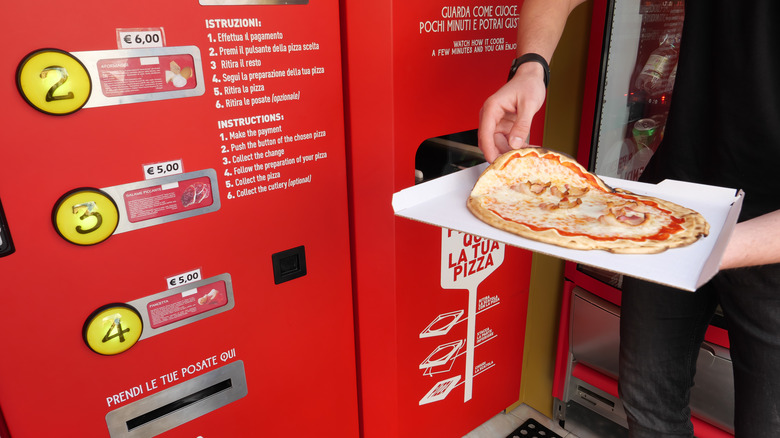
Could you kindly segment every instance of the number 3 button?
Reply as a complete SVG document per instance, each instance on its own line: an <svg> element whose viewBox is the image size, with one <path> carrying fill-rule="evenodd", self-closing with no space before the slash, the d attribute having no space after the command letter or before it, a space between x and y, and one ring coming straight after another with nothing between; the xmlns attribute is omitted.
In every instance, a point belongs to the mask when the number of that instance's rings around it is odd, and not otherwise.
<svg viewBox="0 0 780 438"><path fill-rule="evenodd" d="M89 99L92 87L90 76L86 68L77 58L66 52L54 49L42 49L29 54L20 64L17 70L17 86L22 96L31 106L45 113L55 115L64 115L73 113L83 107Z"/></svg>
<svg viewBox="0 0 780 438"><path fill-rule="evenodd" d="M79 245L92 245L102 242L112 235L118 225L119 217L117 206L109 195L99 189L89 188L83 188L71 191L62 196L56 203L52 213L53 224L58 233L69 242Z"/></svg>

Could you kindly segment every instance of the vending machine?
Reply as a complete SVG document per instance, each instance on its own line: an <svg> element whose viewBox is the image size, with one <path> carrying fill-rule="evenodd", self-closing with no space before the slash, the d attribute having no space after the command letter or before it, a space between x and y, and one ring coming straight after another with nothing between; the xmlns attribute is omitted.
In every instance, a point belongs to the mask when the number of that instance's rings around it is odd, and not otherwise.
<svg viewBox="0 0 780 438"><path fill-rule="evenodd" d="M634 180L639 177L663 136L666 117L671 101L678 53L684 15L684 1L628 0L596 0L594 5L579 145L578 161L598 175ZM617 391L620 311L622 275L581 264L566 262L553 395L555 418L574 430L577 424L600 425L605 436L623 436L627 422ZM698 357L696 383L690 395L696 437L730 437L733 432L733 380L728 339L722 315L716 315L707 333Z"/></svg>
<svg viewBox="0 0 780 438"><path fill-rule="evenodd" d="M3 300L0 310L0 436L18 438L50 436L126 437L327 436L358 437L358 413L348 215L339 8L337 1L259 0L142 1L114 3L86 0L67 5L46 0L5 3L1 20L0 94L4 105L0 143L0 272Z"/></svg>
<svg viewBox="0 0 780 438"><path fill-rule="evenodd" d="M461 437L519 400L531 253L501 243L393 216L393 193L485 161L476 145L476 131L481 103L504 83L516 49L518 3L510 1L466 1L456 5L442 1L411 2L343 0L349 168L362 429L364 437ZM541 122L530 140L541 145Z"/></svg>

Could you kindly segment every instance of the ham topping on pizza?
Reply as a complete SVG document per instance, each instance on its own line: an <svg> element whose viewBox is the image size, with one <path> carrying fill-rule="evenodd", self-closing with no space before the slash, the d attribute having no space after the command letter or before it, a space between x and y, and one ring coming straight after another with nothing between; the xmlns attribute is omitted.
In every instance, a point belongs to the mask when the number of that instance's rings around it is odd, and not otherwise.
<svg viewBox="0 0 780 438"><path fill-rule="evenodd" d="M583 201L579 198L569 199L568 197L564 197L558 203L552 202L543 202L538 205L543 210L551 211L558 209L570 209L579 206Z"/></svg>
<svg viewBox="0 0 780 438"><path fill-rule="evenodd" d="M572 187L566 183L562 191L558 186L552 186L551 192L554 196L558 196L563 198L568 196L577 197L581 197L585 195L589 191L589 187Z"/></svg>
<svg viewBox="0 0 780 438"><path fill-rule="evenodd" d="M631 201L624 204L618 205L612 202L607 203L606 213L599 217L599 221L606 225L622 225L637 226L641 225L647 221L647 214L652 211L645 205L634 201Z"/></svg>
<svg viewBox="0 0 780 438"><path fill-rule="evenodd" d="M539 207L544 210L550 211L558 209L568 209L576 207L582 203L582 197L589 191L589 187L572 187L568 184L564 184L563 188L553 185L549 182L545 183L526 181L512 185L511 189L525 195L534 196L538 196L540 200ZM543 198L542 196L549 189L548 194L555 198L561 198L553 202L549 201L549 196Z"/></svg>
<svg viewBox="0 0 780 438"><path fill-rule="evenodd" d="M520 193L528 195L541 195L551 185L549 182L545 184L541 183L522 182L512 186L512 189Z"/></svg>

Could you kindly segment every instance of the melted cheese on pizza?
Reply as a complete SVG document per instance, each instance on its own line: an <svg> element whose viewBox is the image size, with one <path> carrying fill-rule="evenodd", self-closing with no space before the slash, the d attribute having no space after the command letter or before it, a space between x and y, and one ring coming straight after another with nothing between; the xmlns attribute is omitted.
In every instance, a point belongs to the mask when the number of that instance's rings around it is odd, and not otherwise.
<svg viewBox="0 0 780 438"><path fill-rule="evenodd" d="M566 208L557 207L563 199L569 205L572 199L554 196L549 188L538 195L523 193L508 186L499 187L482 198L483 206L503 219L524 225L535 231L554 229L563 235L581 235L590 237L596 240L609 240L624 239L644 241L649 239L656 240L664 240L670 234L680 229L679 221L670 216L668 212L648 203L642 203L640 207L634 207L633 199L592 189L579 198L580 204ZM614 215L615 208L629 204L629 217ZM632 222L631 217L642 218L640 223ZM609 208L617 203L618 207Z"/></svg>
<svg viewBox="0 0 780 438"><path fill-rule="evenodd" d="M502 219L523 225L534 231L542 231L552 229L565 236L585 236L594 240L613 240L624 239L640 241L667 239L670 234L680 231L682 220L675 217L652 201L644 201L628 195L609 192L599 184L595 176L582 170L576 165L560 161L559 157L552 155L541 157L520 157L508 161L492 175L486 175L476 184L474 193L481 195L480 201L483 207Z"/></svg>

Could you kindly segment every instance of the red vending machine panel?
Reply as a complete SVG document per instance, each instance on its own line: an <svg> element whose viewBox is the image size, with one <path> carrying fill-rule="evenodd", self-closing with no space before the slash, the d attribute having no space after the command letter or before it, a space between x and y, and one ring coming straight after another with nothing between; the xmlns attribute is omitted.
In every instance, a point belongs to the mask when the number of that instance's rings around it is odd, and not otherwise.
<svg viewBox="0 0 780 438"><path fill-rule="evenodd" d="M504 82L515 53L518 6L513 2L465 2L454 6L448 2L344 1L348 132L348 153L350 169L362 420L363 434L367 437L461 437L519 399L530 266L530 252L394 216L391 201L393 193L425 180L483 161L474 140L481 103ZM541 144L537 131L531 141Z"/></svg>
<svg viewBox="0 0 780 438"><path fill-rule="evenodd" d="M3 119L0 182L0 275L4 300L0 310L0 407L11 438L57 435L100 437L184 437L316 435L358 437L358 424L338 2L332 1L217 0L115 3L88 0L69 5L47 1L7 3L0 21L4 45L0 68Z"/></svg>

